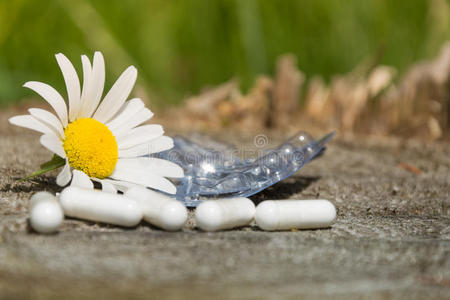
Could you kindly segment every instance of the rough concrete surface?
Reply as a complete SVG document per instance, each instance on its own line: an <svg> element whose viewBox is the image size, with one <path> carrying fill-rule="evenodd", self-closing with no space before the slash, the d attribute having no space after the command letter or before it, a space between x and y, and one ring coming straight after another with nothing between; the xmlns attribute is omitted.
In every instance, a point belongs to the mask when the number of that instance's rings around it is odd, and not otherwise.
<svg viewBox="0 0 450 300"><path fill-rule="evenodd" d="M38 144L38 135L27 130L5 125L8 114L2 112L0 132L0 298L35 299L123 298L138 299L343 299L353 298L374 299L450 299L450 150L448 142L435 144L414 141L338 139L329 146L324 156L311 163L294 176L252 197L256 203L266 199L294 198L299 199L323 198L332 201L338 209L338 219L330 229L281 232L263 232L255 225L223 232L206 233L196 230L191 210L188 223L182 232L172 233L161 231L145 223L130 229L66 218L60 233L53 235L38 235L27 226L29 197L35 192L42 190L60 191L54 183L55 172L20 184L14 181L29 173L52 156ZM398 166L403 162L421 170L421 175ZM234 134L236 143L251 143L251 139ZM281 138L273 137L274 145Z"/></svg>

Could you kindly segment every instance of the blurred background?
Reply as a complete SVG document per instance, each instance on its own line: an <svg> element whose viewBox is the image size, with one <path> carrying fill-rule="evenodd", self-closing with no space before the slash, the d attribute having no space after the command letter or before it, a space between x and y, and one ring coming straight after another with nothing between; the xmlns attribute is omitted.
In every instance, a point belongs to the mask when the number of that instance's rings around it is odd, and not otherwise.
<svg viewBox="0 0 450 300"><path fill-rule="evenodd" d="M236 125L257 128L283 128L291 126L301 119L315 126L339 128L343 131L414 136L436 139L446 138L450 125L449 95L450 49L446 41L450 40L450 0L414 0L402 1L380 0L351 1L329 0L216 0L180 0L174 1L156 0L100 1L0 0L0 107L5 108L35 96L21 86L28 80L44 81L54 86L65 96L64 83L54 57L58 51L66 54L81 74L80 54L92 55L95 50L102 51L106 59L107 85L111 85L123 69L132 64L139 69L138 85L134 92L154 107L170 111L170 115L195 115L196 126L222 128Z"/></svg>

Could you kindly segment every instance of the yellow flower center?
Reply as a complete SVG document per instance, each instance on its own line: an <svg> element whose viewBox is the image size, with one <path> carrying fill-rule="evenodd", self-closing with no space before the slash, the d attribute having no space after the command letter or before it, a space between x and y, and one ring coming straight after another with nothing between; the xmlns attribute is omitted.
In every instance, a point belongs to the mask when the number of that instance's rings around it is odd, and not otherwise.
<svg viewBox="0 0 450 300"><path fill-rule="evenodd" d="M65 138L63 145L70 166L85 173L89 176L101 179L107 177L113 172L118 159L118 147L114 136L107 126L100 122L91 118L81 118L69 124L64 130Z"/></svg>

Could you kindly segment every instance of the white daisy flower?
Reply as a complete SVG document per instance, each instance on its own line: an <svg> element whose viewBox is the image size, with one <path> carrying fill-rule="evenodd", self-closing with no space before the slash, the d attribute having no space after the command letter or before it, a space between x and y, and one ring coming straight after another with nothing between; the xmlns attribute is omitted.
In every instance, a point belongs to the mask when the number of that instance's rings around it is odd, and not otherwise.
<svg viewBox="0 0 450 300"><path fill-rule="evenodd" d="M83 83L82 90L75 68L63 54L57 54L56 59L64 77L68 96L68 108L63 98L54 88L44 83L33 81L27 82L24 86L33 90L45 99L55 111L56 115L48 111L36 108L29 109L29 115L16 116L9 119L10 123L43 133L40 139L41 144L56 155L51 161L41 166L46 171L65 165L56 180L58 185L65 186L72 180L72 185L93 188L92 180L100 182L104 190L114 192L136 185L141 185L175 195L177 189L166 177L178 178L183 176L183 169L170 161L141 156L166 150L173 148L173 140L165 135L161 125L140 125L152 117L153 113L147 109L142 101L136 98L126 101L136 81L137 71L134 66L128 67L120 76L101 102L105 79L105 68L103 56L100 52L95 52L92 66L87 56L81 56L83 71Z"/></svg>

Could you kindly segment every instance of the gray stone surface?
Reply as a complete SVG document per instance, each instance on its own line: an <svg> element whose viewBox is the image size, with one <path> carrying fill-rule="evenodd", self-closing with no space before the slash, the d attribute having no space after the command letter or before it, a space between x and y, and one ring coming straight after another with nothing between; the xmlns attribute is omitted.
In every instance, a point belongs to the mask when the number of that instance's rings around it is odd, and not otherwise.
<svg viewBox="0 0 450 300"><path fill-rule="evenodd" d="M336 223L329 229L286 232L263 232L255 224L239 229L214 233L204 233L195 228L192 210L188 223L182 232L170 233L159 230L144 223L135 228L129 229L71 219L66 220L60 233L48 236L33 233L27 225L29 197L35 192L42 190L59 191L54 182L55 174L49 174L25 183L15 183L16 179L31 172L52 156L38 144L38 135L10 126L0 128L0 298L67 299L89 298L176 299L306 299L324 298L343 299L353 298L376 299L450 299L450 149L448 143L433 144L424 142L372 139L361 142L356 139L338 140L332 143L323 157L313 162L294 176L253 197L256 203L266 199L296 198L300 199L323 198L331 200L339 210ZM423 172L416 174L399 167L400 161L415 166ZM251 137L240 137L233 140L238 143L251 143ZM1 123L5 124L6 119L3 113Z"/></svg>

